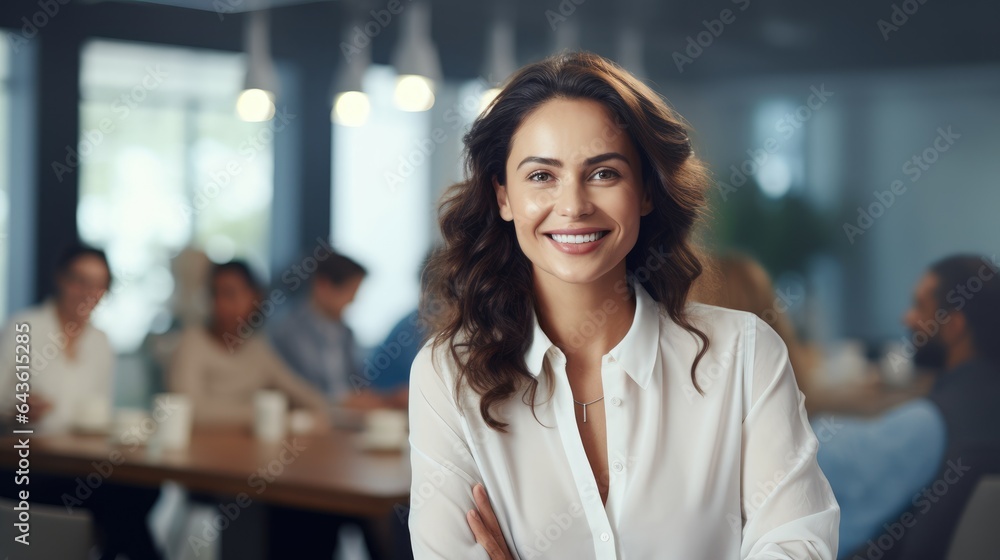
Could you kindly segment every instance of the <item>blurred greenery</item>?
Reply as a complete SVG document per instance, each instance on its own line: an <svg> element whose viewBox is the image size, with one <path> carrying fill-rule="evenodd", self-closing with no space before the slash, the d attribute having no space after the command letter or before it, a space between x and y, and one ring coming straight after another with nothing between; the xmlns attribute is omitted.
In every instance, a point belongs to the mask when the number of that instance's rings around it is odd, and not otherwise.
<svg viewBox="0 0 1000 560"><path fill-rule="evenodd" d="M815 255L833 250L834 236L839 231L832 213L821 211L794 190L777 199L765 196L755 182L749 181L736 190L728 192L723 197L718 190L712 202L712 231L708 238L717 251L734 250L752 255L774 276L789 272L806 274L809 261Z"/></svg>

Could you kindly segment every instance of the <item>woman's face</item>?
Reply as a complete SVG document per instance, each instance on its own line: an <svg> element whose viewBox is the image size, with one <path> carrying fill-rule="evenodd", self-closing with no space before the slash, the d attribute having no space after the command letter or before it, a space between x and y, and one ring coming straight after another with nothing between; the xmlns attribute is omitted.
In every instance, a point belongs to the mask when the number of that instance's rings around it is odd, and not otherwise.
<svg viewBox="0 0 1000 560"><path fill-rule="evenodd" d="M638 238L640 218L652 210L651 200L643 191L639 154L625 130L615 122L610 112L598 101L577 99L552 99L542 104L528 116L514 134L510 155L506 163L506 185L494 184L501 216L504 220L513 221L519 245L533 265L536 274L549 275L568 283L589 283L598 280L621 265Z"/></svg>
<svg viewBox="0 0 1000 560"><path fill-rule="evenodd" d="M241 274L231 271L225 270L217 273L212 280L213 306L213 317L216 325L224 331L234 333L241 320L245 320L253 311L258 295L254 288L250 286Z"/></svg>
<svg viewBox="0 0 1000 560"><path fill-rule="evenodd" d="M57 278L58 292L58 303L64 314L74 320L87 321L91 313L108 289L110 281L110 274L104 260L90 254L84 254L73 260L66 268L65 272Z"/></svg>

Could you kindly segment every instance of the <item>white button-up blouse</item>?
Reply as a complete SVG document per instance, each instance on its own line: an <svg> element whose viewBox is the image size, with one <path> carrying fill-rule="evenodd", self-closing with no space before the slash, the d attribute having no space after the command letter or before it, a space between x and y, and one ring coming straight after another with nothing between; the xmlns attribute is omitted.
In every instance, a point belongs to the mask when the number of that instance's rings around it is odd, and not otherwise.
<svg viewBox="0 0 1000 560"><path fill-rule="evenodd" d="M610 479L606 506L602 500L580 437L563 353L546 336L536 321L525 364L539 382L534 415L519 393L495 410L509 425L507 434L488 429L479 412L478 396L465 385L455 401L456 370L445 346L432 352L430 342L421 349L412 366L409 413L412 475L409 524L415 560L489 559L469 528L465 514L475 506L471 487L480 481L485 487L513 558L660 560L789 559L835 559L840 511L830 487L816 461L817 440L809 424L783 341L767 324L751 314L695 303L687 304L691 321L709 336L711 344L696 373L703 395L693 386L689 370L699 348L697 338L677 325L638 283L633 324L619 344L601 359ZM553 375L541 374L546 359Z"/></svg>

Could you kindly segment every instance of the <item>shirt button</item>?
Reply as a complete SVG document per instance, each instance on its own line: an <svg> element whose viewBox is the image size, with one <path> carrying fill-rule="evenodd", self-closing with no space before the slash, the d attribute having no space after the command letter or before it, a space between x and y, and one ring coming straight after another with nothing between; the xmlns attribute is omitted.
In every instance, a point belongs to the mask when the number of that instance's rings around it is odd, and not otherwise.
<svg viewBox="0 0 1000 560"><path fill-rule="evenodd" d="M623 471L624 467L623 463L619 461L614 461L612 465L613 469L617 472L619 472L619 473Z"/></svg>
<svg viewBox="0 0 1000 560"><path fill-rule="evenodd" d="M610 536L609 534L605 532L600 535L601 540L606 542L610 540Z"/></svg>
<svg viewBox="0 0 1000 560"><path fill-rule="evenodd" d="M623 403L621 399L617 397L613 397L611 400L612 405L615 406L619 406Z"/></svg>

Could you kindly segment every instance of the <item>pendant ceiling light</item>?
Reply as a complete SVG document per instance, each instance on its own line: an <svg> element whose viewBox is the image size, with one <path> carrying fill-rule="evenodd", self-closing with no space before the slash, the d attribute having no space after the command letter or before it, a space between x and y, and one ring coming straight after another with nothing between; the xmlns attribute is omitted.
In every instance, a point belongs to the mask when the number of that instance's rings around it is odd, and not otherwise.
<svg viewBox="0 0 1000 560"><path fill-rule="evenodd" d="M427 111L434 105L434 87L441 79L441 66L437 51L431 37L431 29L430 6L426 1L416 0L401 14L402 24L401 34L392 58L392 62L398 74L394 97L396 106L405 111Z"/></svg>
<svg viewBox="0 0 1000 560"><path fill-rule="evenodd" d="M360 22L355 22L345 33L344 44L352 46L348 49L341 49L345 59L340 69L334 84L335 94L331 117L332 121L339 125L356 127L363 126L367 121L371 109L369 97L364 91L363 86L364 75L371 63L371 41L362 46L351 43L350 30L360 28Z"/></svg>
<svg viewBox="0 0 1000 560"><path fill-rule="evenodd" d="M505 10L505 14L497 14L488 36L488 40L484 73L488 82L493 86L482 93L479 113L484 112L500 92L500 86L517 70L515 46L515 30L509 10Z"/></svg>
<svg viewBox="0 0 1000 560"><path fill-rule="evenodd" d="M242 120L250 122L263 122L273 118L275 111L275 103L278 87L278 81L270 51L270 28L269 13L265 11L253 11L246 15L244 31L245 50L248 57L248 66L244 89L238 97L236 105L237 114Z"/></svg>

